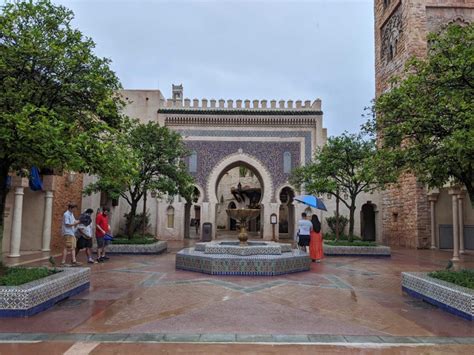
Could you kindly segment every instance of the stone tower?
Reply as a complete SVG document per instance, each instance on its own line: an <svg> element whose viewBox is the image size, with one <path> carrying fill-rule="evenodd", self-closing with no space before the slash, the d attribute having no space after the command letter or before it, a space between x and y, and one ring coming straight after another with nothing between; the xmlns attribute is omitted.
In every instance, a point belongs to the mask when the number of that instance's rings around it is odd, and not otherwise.
<svg viewBox="0 0 474 355"><path fill-rule="evenodd" d="M182 84L178 85L174 85L173 83L172 88L172 98L174 101L175 102L183 102L183 86Z"/></svg>
<svg viewBox="0 0 474 355"><path fill-rule="evenodd" d="M426 37L427 33L441 30L443 26L453 22L468 23L474 21L474 0L374 0L375 25L375 66L376 98L389 88L389 78L401 72L406 61L413 56L422 57L426 55L427 49ZM383 235L386 242L391 245L415 248L426 248L429 244L430 231L429 206L425 189L412 175L405 175L400 180L400 187L389 189L383 193Z"/></svg>

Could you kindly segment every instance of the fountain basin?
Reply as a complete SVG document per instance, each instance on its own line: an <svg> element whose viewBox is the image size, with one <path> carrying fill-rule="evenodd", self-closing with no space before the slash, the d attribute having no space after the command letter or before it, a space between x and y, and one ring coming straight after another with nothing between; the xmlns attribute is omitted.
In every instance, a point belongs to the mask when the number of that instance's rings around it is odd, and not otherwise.
<svg viewBox="0 0 474 355"><path fill-rule="evenodd" d="M309 270L311 261L307 253L296 249L291 249L291 245L272 242L254 242L250 241L248 245L241 245L235 241L215 241L207 243L197 243L195 247L183 249L176 254L176 269L194 271L214 275L237 275L260 276L270 276L279 275Z"/></svg>
<svg viewBox="0 0 474 355"><path fill-rule="evenodd" d="M200 243L196 243L195 250L203 252L206 254L222 254L246 256L253 255L280 255L285 252L291 252L291 244L282 244L274 242L262 242L248 241L248 245L243 245L236 241L212 241L214 242Z"/></svg>

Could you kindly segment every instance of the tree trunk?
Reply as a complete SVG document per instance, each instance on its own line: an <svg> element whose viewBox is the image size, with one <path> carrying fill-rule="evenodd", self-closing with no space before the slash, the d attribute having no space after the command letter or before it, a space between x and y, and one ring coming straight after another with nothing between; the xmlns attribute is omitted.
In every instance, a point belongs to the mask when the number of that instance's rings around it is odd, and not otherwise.
<svg viewBox="0 0 474 355"><path fill-rule="evenodd" d="M142 220L142 225L143 223L142 230L142 235L145 236L146 232L147 225L146 220L146 212L147 194L147 190L145 190L144 193L143 213Z"/></svg>
<svg viewBox="0 0 474 355"><path fill-rule="evenodd" d="M354 215L356 207L355 206L355 200L352 200L351 203L349 214L349 241L351 241L352 243L354 232Z"/></svg>
<svg viewBox="0 0 474 355"><path fill-rule="evenodd" d="M3 241L4 219L5 204L8 191L7 186L8 173L10 169L9 164L0 164L0 269L3 264L3 247L2 249Z"/></svg>
<svg viewBox="0 0 474 355"><path fill-rule="evenodd" d="M339 233L340 235L339 226L339 195L337 192L336 199L336 231L335 229L336 235L336 239L338 242L339 238Z"/></svg>
<svg viewBox="0 0 474 355"><path fill-rule="evenodd" d="M128 223L126 227L126 233L129 240L133 237L133 228L136 216L137 205L137 201L133 200L132 201L131 207L129 215Z"/></svg>

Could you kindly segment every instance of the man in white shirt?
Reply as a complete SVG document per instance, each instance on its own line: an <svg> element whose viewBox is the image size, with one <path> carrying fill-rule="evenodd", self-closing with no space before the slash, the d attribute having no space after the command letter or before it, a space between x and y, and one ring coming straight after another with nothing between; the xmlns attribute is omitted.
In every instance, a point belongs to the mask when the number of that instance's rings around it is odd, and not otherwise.
<svg viewBox="0 0 474 355"><path fill-rule="evenodd" d="M69 203L67 211L63 214L62 227L62 232L64 243L62 259L61 266L66 266L66 260L68 252L72 253L71 254L72 262L72 266L80 265L76 260L75 250L76 246L75 227L80 223L74 218L73 210L77 207L75 204Z"/></svg>
<svg viewBox="0 0 474 355"><path fill-rule="evenodd" d="M310 233L312 228L312 224L308 219L307 221L307 217L306 213L302 213L302 217L298 222L298 240L297 242L299 247L304 251L306 251L306 247L309 247L310 239Z"/></svg>

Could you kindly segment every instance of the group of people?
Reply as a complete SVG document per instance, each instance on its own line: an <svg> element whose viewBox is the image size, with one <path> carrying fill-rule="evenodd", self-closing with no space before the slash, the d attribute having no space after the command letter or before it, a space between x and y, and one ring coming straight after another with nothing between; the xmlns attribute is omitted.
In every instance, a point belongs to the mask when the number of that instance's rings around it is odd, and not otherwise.
<svg viewBox="0 0 474 355"><path fill-rule="evenodd" d="M296 235L297 240L296 241L301 250L306 251L308 246L309 250L309 255L313 262L320 262L324 258L323 249L323 240L321 230L321 224L317 215L313 214L310 221L306 213L302 213L302 217L298 224L298 231Z"/></svg>
<svg viewBox="0 0 474 355"><path fill-rule="evenodd" d="M94 232L92 221L93 209L88 208L80 215L77 221L74 215L74 211L78 206L74 204L69 204L67 209L63 215L62 226L62 232L64 245L63 250L61 266L66 266L67 255L71 254L71 266L77 266L82 264L76 259L81 249L85 249L87 259L87 263L91 264L104 262L110 258L106 254L106 247L110 238L110 226L108 220L108 216L110 211L108 207L104 207L98 210L95 221L95 236L97 243L97 258L93 259L92 252Z"/></svg>

